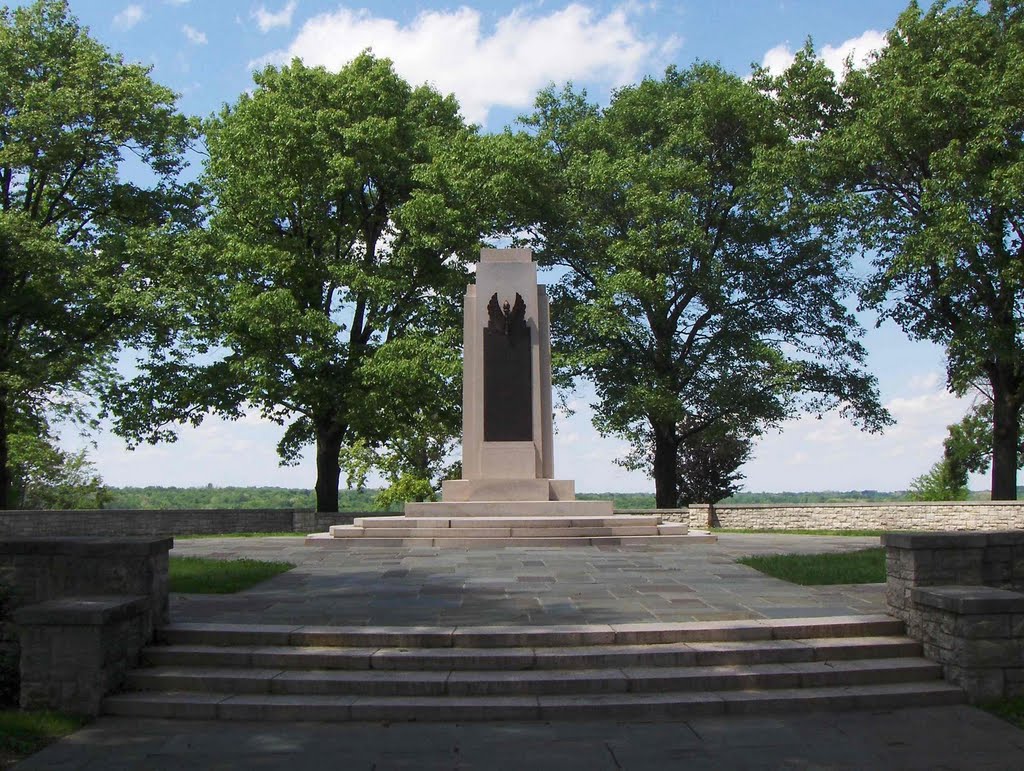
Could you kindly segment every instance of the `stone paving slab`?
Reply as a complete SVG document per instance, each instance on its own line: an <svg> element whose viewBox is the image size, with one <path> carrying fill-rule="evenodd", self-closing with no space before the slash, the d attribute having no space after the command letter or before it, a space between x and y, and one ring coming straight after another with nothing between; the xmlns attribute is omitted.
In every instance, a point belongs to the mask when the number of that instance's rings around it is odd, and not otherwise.
<svg viewBox="0 0 1024 771"><path fill-rule="evenodd" d="M295 562L299 567L236 595L171 595L171 617L174 622L349 625L500 625L504 626L610 624L645 622L726 621L750 619L852 615L884 612L884 585L802 587L774 579L735 562L740 555L839 552L878 546L878 537L721 534L717 544L674 546L670 544L610 547L514 547L464 550L421 546L353 547L338 551L310 548L298 537L177 539L171 554L231 559L242 557Z"/></svg>
<svg viewBox="0 0 1024 771"><path fill-rule="evenodd" d="M105 717L21 763L18 771L100 769L112 771L223 769L338 769L513 770L606 771L679 768L696 769L951 769L1005 771L1024 767L1024 732L970 706L957 706L752 717L709 716L662 722L616 721L473 723L303 723L225 722ZM248 705L238 696L238 709L257 713L263 708L258 697L250 697Z"/></svg>

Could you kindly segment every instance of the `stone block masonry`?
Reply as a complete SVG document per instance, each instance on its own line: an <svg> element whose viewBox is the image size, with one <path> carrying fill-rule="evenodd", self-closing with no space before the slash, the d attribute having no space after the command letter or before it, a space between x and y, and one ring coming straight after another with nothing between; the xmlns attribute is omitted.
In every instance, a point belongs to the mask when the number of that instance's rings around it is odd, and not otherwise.
<svg viewBox="0 0 1024 771"><path fill-rule="evenodd" d="M154 627L168 623L168 553L173 544L172 538L42 538L0 538L0 583L6 596L7 618L0 619L0 627L7 657L20 661L21 706L95 714L103 694L118 685L127 669L137 663L139 649L153 637Z"/></svg>
<svg viewBox="0 0 1024 771"><path fill-rule="evenodd" d="M151 639L149 598L142 596L108 596L67 597L24 607L13 614L20 631L20 708L25 709L48 709L93 716L99 714L103 697L121 686L128 671L137 665L141 650Z"/></svg>
<svg viewBox="0 0 1024 771"><path fill-rule="evenodd" d="M1024 696L1024 531L985 533L890 533L881 538L886 551L886 597L889 613L903 620L910 636L922 642L925 655L943 665L945 679L965 689L971 702L979 703L1001 698Z"/></svg>
<svg viewBox="0 0 1024 771"><path fill-rule="evenodd" d="M324 529L331 525L351 522L353 517L381 513L377 512L320 513L288 509L193 509L189 510L16 510L0 511L0 537L26 537L103 536L116 537L189 535L256 532L294 532L309 533Z"/></svg>
<svg viewBox="0 0 1024 771"><path fill-rule="evenodd" d="M957 501L953 502L908 502L805 504L702 504L689 506L689 527L696 529L711 527L738 529L791 530L798 529L829 530L905 530L948 531L991 531L1024 530L1024 502Z"/></svg>

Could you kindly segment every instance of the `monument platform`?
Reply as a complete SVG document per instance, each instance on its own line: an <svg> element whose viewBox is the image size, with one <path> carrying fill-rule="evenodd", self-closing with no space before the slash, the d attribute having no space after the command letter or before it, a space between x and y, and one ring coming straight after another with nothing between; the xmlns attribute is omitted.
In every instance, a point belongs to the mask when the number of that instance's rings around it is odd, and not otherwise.
<svg viewBox="0 0 1024 771"><path fill-rule="evenodd" d="M404 516L357 518L352 525L334 525L329 532L309 535L305 543L316 546L374 545L387 546L423 545L456 547L614 545L660 542L713 543L718 539L708 533L690 534L686 524L662 522L660 514L615 515L611 500L575 500L575 481L555 478L553 456L553 424L549 305L545 288L537 283L537 270L529 249L483 249L464 299L462 478L442 481L442 502L407 502Z"/></svg>
<svg viewBox="0 0 1024 771"><path fill-rule="evenodd" d="M425 503L407 505L407 515L357 518L351 525L335 525L328 532L307 536L306 544L318 546L349 546L353 545L398 546L419 545L455 547L609 545L656 543L714 543L718 537L702 532L690 533L686 524L664 523L659 515L614 515L609 501L515 502ZM553 506L566 511L557 515L550 513ZM595 516L587 511L606 511ZM546 510L548 514L533 514L539 510Z"/></svg>

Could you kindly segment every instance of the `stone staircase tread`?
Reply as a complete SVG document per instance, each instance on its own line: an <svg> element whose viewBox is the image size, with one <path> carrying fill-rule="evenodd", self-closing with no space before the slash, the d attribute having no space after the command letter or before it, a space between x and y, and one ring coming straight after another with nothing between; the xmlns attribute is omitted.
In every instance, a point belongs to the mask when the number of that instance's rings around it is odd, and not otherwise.
<svg viewBox="0 0 1024 771"><path fill-rule="evenodd" d="M441 548L512 547L603 546L641 545L646 544L699 544L714 543L718 536L706 534L685 534L619 535L607 536L595 535L553 536L549 535L492 537L464 537L454 534L450 537L408 536L389 537L371 536L353 531L339 531L343 534L337 537L329 534L313 534L306 537L306 545L328 548L346 548L351 546L382 547L429 546Z"/></svg>
<svg viewBox="0 0 1024 771"><path fill-rule="evenodd" d="M427 697L337 696L260 694L256 695L156 693L127 693L110 696L104 702L104 713L142 717L171 717L201 719L290 720L342 721L347 720L389 720L448 721L455 720L560 719L610 717L621 719L636 717L666 718L712 714L750 714L828 709L886 708L961 703L965 699L963 691L940 681L819 688L780 689L768 692L748 691L517 696L468 697Z"/></svg>
<svg viewBox="0 0 1024 771"><path fill-rule="evenodd" d="M486 538L495 539L549 537L553 538L568 537L578 538L591 537L612 537L659 536L659 525L636 525L554 527L515 527L509 528L491 527L487 528L473 527L432 528L414 527L403 528L366 526L348 531L338 531L334 533L335 537L372 538L391 538L436 539L465 538L469 539Z"/></svg>
<svg viewBox="0 0 1024 771"><path fill-rule="evenodd" d="M802 640L768 640L734 643L668 643L565 647L461 648L416 648L368 647L364 648L264 646L154 645L143 649L143 661L154 666L182 665L253 667L288 669L306 668L325 669L429 669L433 670L500 669L512 670L634 666L683 665L741 662L759 663L813 660L828 651L877 657L892 649L916 653L919 647L907 647L905 639L876 643L873 638L857 638L862 642L856 647L818 649Z"/></svg>
<svg viewBox="0 0 1024 771"><path fill-rule="evenodd" d="M934 679L941 676L940 666L919 658L858 661L675 667L626 667L622 668L514 671L326 670L280 670L203 667L157 667L138 669L128 674L127 686L130 690L302 694L353 694L431 696L535 695L561 693L740 690L852 685L872 683Z"/></svg>
<svg viewBox="0 0 1024 771"><path fill-rule="evenodd" d="M356 517L351 525L338 525L332 527L339 527L414 528L439 529L456 527L493 528L509 529L515 527L605 527L617 525L655 525L664 524L659 515L614 515L610 516L580 516L492 517L484 516L450 517L410 517L402 516L380 517Z"/></svg>
<svg viewBox="0 0 1024 771"><path fill-rule="evenodd" d="M158 641L175 644L210 645L315 646L470 648L544 647L593 645L788 640L804 641L823 638L840 639L900 635L903 631L902 622L884 615L864 615L795 619L756 619L735 621L531 626L339 626L176 623L160 628L157 633Z"/></svg>

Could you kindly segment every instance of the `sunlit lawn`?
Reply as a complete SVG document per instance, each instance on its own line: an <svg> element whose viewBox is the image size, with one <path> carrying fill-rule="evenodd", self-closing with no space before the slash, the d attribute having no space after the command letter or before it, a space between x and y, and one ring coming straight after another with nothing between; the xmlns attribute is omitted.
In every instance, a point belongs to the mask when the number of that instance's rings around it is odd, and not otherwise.
<svg viewBox="0 0 1024 771"><path fill-rule="evenodd" d="M886 580L885 571L885 553L883 548L878 547L851 552L805 555L771 555L740 558L738 562L754 568L768 575L801 585L854 584L863 583L882 583Z"/></svg>
<svg viewBox="0 0 1024 771"><path fill-rule="evenodd" d="M263 561L251 559L218 560L200 557L171 557L169 567L170 592L224 594L242 591L295 567L293 563L285 562Z"/></svg>

